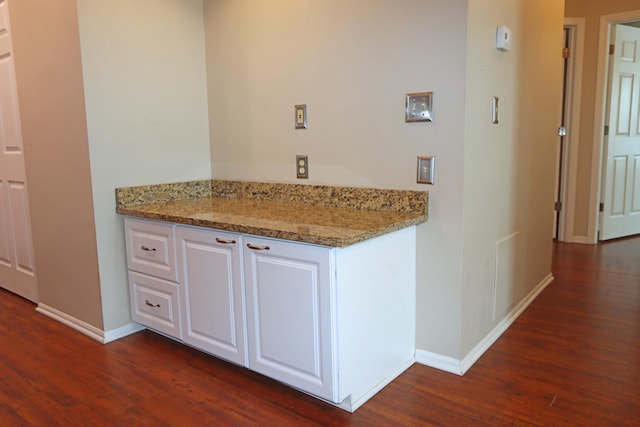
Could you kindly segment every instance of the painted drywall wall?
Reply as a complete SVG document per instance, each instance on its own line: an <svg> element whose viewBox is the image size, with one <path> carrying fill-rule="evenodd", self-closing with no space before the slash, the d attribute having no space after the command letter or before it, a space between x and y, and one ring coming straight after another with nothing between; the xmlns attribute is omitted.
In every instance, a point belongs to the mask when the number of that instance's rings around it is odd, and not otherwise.
<svg viewBox="0 0 640 427"><path fill-rule="evenodd" d="M466 1L446 2L435 0L356 0L347 2L339 0L276 0L265 2L246 0L210 0L205 3L206 39L212 174L214 178L428 190L430 194L429 221L418 228L418 309L417 346L440 354L458 355L460 350L460 297L462 278L462 197L466 36ZM404 123L405 93L434 91L434 123ZM417 155L436 155L435 184L431 186L416 184ZM308 130L294 130L294 104L307 104ZM298 153L309 155L309 180L296 180L295 157Z"/></svg>
<svg viewBox="0 0 640 427"><path fill-rule="evenodd" d="M80 26L89 130L89 142L101 272L105 330L114 329L128 316L121 223L113 213L112 196L113 187L205 177L210 164L212 177L219 178L295 182L295 154L310 155L310 184L356 185L430 190L430 221L418 228L418 302L417 347L431 352L461 359L487 323L471 331L468 320L487 311L481 302L478 309L470 303L487 282L483 276L477 286L466 278L485 267L463 262L486 248L484 236L475 238L466 226L484 227L483 221L465 218L465 168L474 152L465 153L465 147L473 142L488 143L490 139L470 137L466 128L469 115L484 109L484 91L467 100L474 79L467 79L467 2L414 1L306 2L282 0L263 5L248 1L212 0L205 2L208 95L211 138L203 145L193 142L199 135L190 134L193 123L166 103L184 99L170 87L186 77L180 72L172 73L172 65L185 63L197 71L197 53L181 59L172 38L155 40L171 22L167 12L155 16L159 2L121 2L107 6L96 0L79 0ZM424 90L434 90L435 121L431 123L404 123L404 94ZM436 155L436 183L427 187L415 183L416 155ZM523 217L524 207L506 206L531 234L546 230L549 220ZM306 103L309 108L309 130L293 130L293 104ZM519 178L512 169L496 161L493 166L499 176ZM473 208L479 208L480 194L489 195L495 190L485 186L466 203ZM529 175L525 174L523 185L541 200ZM182 108L187 104L198 117L196 98L186 96ZM534 263L534 275L547 260L545 251ZM180 151L164 132L180 134ZM171 17L185 23L183 11L173 10ZM532 142L532 137L515 131L516 136ZM470 304L468 315L463 316L463 301ZM534 95L531 108L544 104ZM488 23L480 18L473 31ZM523 61L516 64L535 68L535 64ZM483 179L476 166L471 175ZM465 247L467 234L475 239ZM200 120L196 118L195 128L202 130ZM184 37L195 43L196 35ZM478 252L471 253L477 239ZM530 111L520 105L516 111Z"/></svg>
<svg viewBox="0 0 640 427"><path fill-rule="evenodd" d="M598 50L600 23L600 16L636 10L640 10L640 3L636 0L565 0L565 17L581 17L586 19L585 29L582 94L580 125L580 137L578 155L578 163L575 207L574 234L585 239L589 235L588 224L588 212L594 208L589 206L590 184L591 175L598 172L592 169L592 155L594 132L593 128L595 109Z"/></svg>
<svg viewBox="0 0 640 427"><path fill-rule="evenodd" d="M76 5L76 0L61 0L54 2L41 1L35 2L11 1L10 6L17 80L29 195L34 246L40 302L100 329L103 325L88 150Z"/></svg>
<svg viewBox="0 0 640 427"><path fill-rule="evenodd" d="M98 0L78 0L78 9L89 148L102 300L105 331L111 330L129 323L130 315L122 225L122 218L115 214L114 188L120 187L211 178L206 87L203 16L201 0L117 0L106 2Z"/></svg>
<svg viewBox="0 0 640 427"><path fill-rule="evenodd" d="M553 224L554 173L558 126L560 121L562 62L560 52L562 44L563 0L469 0L467 77L464 196L464 270L462 356L466 356L529 292L548 278L551 272L551 259ZM496 28L501 25L509 27L514 35L511 52L501 52L495 48ZM492 96L499 96L499 124L492 124Z"/></svg>

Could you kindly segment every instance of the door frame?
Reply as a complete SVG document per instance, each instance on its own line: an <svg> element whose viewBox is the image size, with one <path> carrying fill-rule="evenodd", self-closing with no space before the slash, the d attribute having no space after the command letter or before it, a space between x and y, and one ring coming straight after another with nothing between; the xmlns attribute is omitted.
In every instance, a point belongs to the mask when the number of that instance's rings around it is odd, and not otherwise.
<svg viewBox="0 0 640 427"><path fill-rule="evenodd" d="M610 38L612 25L629 22L640 21L640 9L614 14L600 16L600 23L597 66L596 87L594 107L594 118L591 173L590 181L588 223L586 243L598 243L599 221L599 209L601 189L602 161L603 156L605 116L606 109L609 50Z"/></svg>
<svg viewBox="0 0 640 427"><path fill-rule="evenodd" d="M562 207L559 214L557 226L558 230L557 237L558 241L571 242L577 241L574 235L575 203L577 183L578 156L582 94L581 90L583 74L584 43L586 22L586 18L573 18L569 17L564 19L564 28L569 30L569 46L571 53L568 59L568 65L565 91L565 121L564 125L567 131L561 153L562 165L558 164L559 198Z"/></svg>

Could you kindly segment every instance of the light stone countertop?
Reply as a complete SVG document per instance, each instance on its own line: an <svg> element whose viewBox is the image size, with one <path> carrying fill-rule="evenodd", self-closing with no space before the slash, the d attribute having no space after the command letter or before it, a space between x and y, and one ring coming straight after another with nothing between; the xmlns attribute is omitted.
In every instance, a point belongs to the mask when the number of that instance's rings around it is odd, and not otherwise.
<svg viewBox="0 0 640 427"><path fill-rule="evenodd" d="M335 247L344 247L394 231L425 222L427 218L428 193L419 191L370 189L351 187L337 187L213 180L116 189L116 212L125 215L254 235Z"/></svg>

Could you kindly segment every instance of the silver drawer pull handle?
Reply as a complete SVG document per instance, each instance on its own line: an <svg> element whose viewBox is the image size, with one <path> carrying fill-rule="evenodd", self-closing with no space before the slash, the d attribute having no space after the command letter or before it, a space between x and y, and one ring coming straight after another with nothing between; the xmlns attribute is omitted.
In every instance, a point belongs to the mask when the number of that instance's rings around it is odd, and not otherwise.
<svg viewBox="0 0 640 427"><path fill-rule="evenodd" d="M247 246L249 249L256 250L270 250L270 247L268 246L258 246L250 244L247 244Z"/></svg>
<svg viewBox="0 0 640 427"><path fill-rule="evenodd" d="M156 248L150 248L143 245L141 246L141 250L149 252L155 252L156 250Z"/></svg>
<svg viewBox="0 0 640 427"><path fill-rule="evenodd" d="M160 306L160 304L154 304L149 301L150 300L145 300L145 304L148 306L156 308L159 308Z"/></svg>
<svg viewBox="0 0 640 427"><path fill-rule="evenodd" d="M237 242L234 240L226 240L218 238L216 238L215 241L221 244L234 244Z"/></svg>

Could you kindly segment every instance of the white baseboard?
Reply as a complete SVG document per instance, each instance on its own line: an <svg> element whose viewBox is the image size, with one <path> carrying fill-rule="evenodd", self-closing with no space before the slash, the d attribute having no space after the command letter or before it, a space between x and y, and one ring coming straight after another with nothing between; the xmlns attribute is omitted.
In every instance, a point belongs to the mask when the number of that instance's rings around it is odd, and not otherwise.
<svg viewBox="0 0 640 427"><path fill-rule="evenodd" d="M351 397L350 400L350 412L353 412L365 403L372 397L400 375L415 363L415 359L412 358L399 366L389 375L364 394L355 398Z"/></svg>
<svg viewBox="0 0 640 427"><path fill-rule="evenodd" d="M104 332L104 344L108 343L127 336L138 332L142 330L146 329L146 327L135 322L131 322L131 323L116 329Z"/></svg>
<svg viewBox="0 0 640 427"><path fill-rule="evenodd" d="M597 243L590 240L588 236L582 236L574 235L573 238L570 243L589 244L593 244Z"/></svg>
<svg viewBox="0 0 640 427"><path fill-rule="evenodd" d="M145 329L145 327L135 323L131 323L120 328L106 332L87 323L79 320L69 315L39 302L36 311L65 325L99 342L104 344Z"/></svg>
<svg viewBox="0 0 640 427"><path fill-rule="evenodd" d="M458 359L423 350L416 349L416 362L425 365L448 372L459 375L463 375L461 368L461 361Z"/></svg>
<svg viewBox="0 0 640 427"><path fill-rule="evenodd" d="M461 360L431 352L424 350L416 349L416 362L441 370L459 375L464 375L473 365L490 347L511 325L520 315L554 279L551 272L515 307Z"/></svg>

